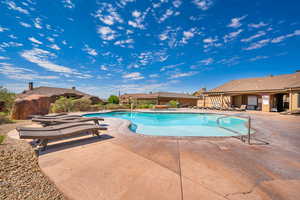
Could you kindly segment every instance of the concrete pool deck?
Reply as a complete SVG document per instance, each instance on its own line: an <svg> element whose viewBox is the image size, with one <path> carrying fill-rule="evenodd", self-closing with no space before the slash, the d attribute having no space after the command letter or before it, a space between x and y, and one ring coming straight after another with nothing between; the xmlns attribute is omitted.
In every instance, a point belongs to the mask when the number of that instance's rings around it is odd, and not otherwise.
<svg viewBox="0 0 300 200"><path fill-rule="evenodd" d="M252 116L253 127L258 131L255 137L270 142L270 145L264 145L258 141L253 141L254 145L248 145L234 138L187 138L144 136L130 133L127 128L129 122L118 119L108 119L104 121L110 127L101 138L86 136L77 137L58 142L50 143L48 150L39 154L39 164L42 170L57 186L68 199L91 199L116 200L120 199L139 200L169 200L183 199L194 200L204 199L215 200L238 200L249 199L258 200L279 199L286 200L299 199L300 193L300 116L281 116L276 113L246 112Z"/></svg>

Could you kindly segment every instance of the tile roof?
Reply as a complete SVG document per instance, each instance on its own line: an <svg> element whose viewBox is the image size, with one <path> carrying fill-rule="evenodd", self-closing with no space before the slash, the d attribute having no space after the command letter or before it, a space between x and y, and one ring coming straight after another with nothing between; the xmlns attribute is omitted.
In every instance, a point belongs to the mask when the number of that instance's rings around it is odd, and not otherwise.
<svg viewBox="0 0 300 200"><path fill-rule="evenodd" d="M59 88L51 87L35 87L37 88L33 88L33 90L27 90L17 96L19 98L25 98L28 96L33 95L37 95L50 96L48 97L55 96L60 96L66 94L75 94L75 95L89 98L93 97L93 96L79 91L74 89Z"/></svg>
<svg viewBox="0 0 300 200"><path fill-rule="evenodd" d="M192 95L181 93L162 92L157 92L155 93L143 93L127 94L121 95L121 98L126 98L131 97L135 98L148 99L161 97L174 98L182 98L197 99L198 97Z"/></svg>
<svg viewBox="0 0 300 200"><path fill-rule="evenodd" d="M297 73L281 75L256 78L248 78L230 81L218 87L208 91L209 92L234 92L251 91L255 91L276 90L281 90L289 88L293 88L300 87L300 72L295 72Z"/></svg>

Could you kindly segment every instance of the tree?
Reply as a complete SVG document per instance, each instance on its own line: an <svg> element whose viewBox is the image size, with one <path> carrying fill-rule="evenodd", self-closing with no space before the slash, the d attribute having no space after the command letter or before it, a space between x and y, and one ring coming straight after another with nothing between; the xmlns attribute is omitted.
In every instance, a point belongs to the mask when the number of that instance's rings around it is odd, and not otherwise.
<svg viewBox="0 0 300 200"><path fill-rule="evenodd" d="M74 107L74 103L72 98L68 98L61 96L63 97L61 97L55 101L55 103L51 105L51 112L56 113L65 112L69 112L73 111Z"/></svg>
<svg viewBox="0 0 300 200"><path fill-rule="evenodd" d="M112 104L118 104L119 102L119 98L117 96L113 95L112 95L108 98L108 102Z"/></svg>
<svg viewBox="0 0 300 200"><path fill-rule="evenodd" d="M179 106L179 102L175 100L173 100L169 101L169 103L170 107L175 108L177 108Z"/></svg>
<svg viewBox="0 0 300 200"><path fill-rule="evenodd" d="M15 94L10 92L5 88L1 86L0 87L0 111L2 111L6 113L9 113L11 110L13 106L15 99Z"/></svg>

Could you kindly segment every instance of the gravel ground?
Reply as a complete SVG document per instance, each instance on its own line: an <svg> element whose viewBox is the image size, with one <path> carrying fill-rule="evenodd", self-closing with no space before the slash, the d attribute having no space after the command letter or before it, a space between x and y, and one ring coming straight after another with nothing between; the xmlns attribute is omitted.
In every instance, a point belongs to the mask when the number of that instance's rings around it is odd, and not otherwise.
<svg viewBox="0 0 300 200"><path fill-rule="evenodd" d="M12 139L6 136L5 142L0 146L0 199L19 200L32 199L45 200L43 199L51 200L53 199L58 200L65 199L62 194L55 186L47 177L43 175L38 165L38 159L34 151L30 145L24 141ZM0 135L5 135L8 131L12 130L18 126L20 126L31 123L28 121L21 121L13 124L0 125Z"/></svg>

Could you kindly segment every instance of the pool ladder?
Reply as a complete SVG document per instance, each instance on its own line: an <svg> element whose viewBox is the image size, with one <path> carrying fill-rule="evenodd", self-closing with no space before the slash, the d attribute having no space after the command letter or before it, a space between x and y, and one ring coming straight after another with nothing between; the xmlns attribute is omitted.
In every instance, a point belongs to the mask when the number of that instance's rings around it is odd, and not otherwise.
<svg viewBox="0 0 300 200"><path fill-rule="evenodd" d="M219 127L232 132L238 135L239 135L239 139L243 142L246 142L246 139L249 145L251 145L251 139L254 140L261 142L263 144L268 145L269 143L269 142L259 139L251 137L251 119L250 115L247 115L236 114L232 115L228 115L217 118L217 123ZM237 117L247 119L247 136L242 134L237 131L235 131L226 127L220 125L220 119L228 118L230 117Z"/></svg>
<svg viewBox="0 0 300 200"><path fill-rule="evenodd" d="M243 115L237 114L235 115L230 115L224 116L217 118L217 123L219 127L232 132L238 135L240 140L243 142L246 142L246 139L249 145L251 144L250 139L251 141L251 117L248 115ZM220 120L225 118L234 117L232 116L237 117L247 119L247 136L244 135L239 132L228 128L221 125Z"/></svg>

